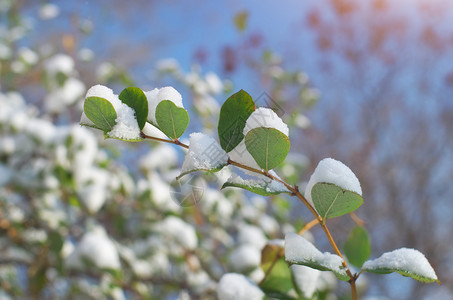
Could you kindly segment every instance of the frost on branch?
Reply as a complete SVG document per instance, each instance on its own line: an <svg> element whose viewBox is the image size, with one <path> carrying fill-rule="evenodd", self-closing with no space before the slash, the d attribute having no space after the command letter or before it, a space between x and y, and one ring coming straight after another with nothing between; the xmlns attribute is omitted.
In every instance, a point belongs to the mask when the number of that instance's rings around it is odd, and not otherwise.
<svg viewBox="0 0 453 300"><path fill-rule="evenodd" d="M288 233L285 237L285 258L288 263L293 264L303 265L323 271L332 271L341 280L349 281L349 278L344 267L342 258L338 256L327 252L321 253L314 245L304 238L295 233Z"/></svg>
<svg viewBox="0 0 453 300"><path fill-rule="evenodd" d="M305 196L308 201L313 205L312 195L311 193L313 188L315 184L320 183L330 183L338 186L348 191L354 192L362 196L362 191L359 180L357 178L350 168L345 165L341 162L331 158L325 158L319 162L314 172L311 176L305 190Z"/></svg>
<svg viewBox="0 0 453 300"><path fill-rule="evenodd" d="M192 133L190 136L190 140L189 149L182 166L181 174L178 178L182 177L184 175L194 171L203 170L213 172L219 171L221 169L228 163L228 156L224 150L220 146L218 142L211 137L201 133Z"/></svg>
<svg viewBox="0 0 453 300"><path fill-rule="evenodd" d="M223 275L218 284L217 291L217 295L220 300L262 300L265 294L252 282L248 278L241 274L232 273L228 273Z"/></svg>
<svg viewBox="0 0 453 300"><path fill-rule="evenodd" d="M369 260L364 263L362 267L362 270L375 273L384 274L396 272L404 276L407 276L422 282L434 282L439 280L434 270L424 255L417 250L408 248L401 248L383 254L378 258L373 260Z"/></svg>

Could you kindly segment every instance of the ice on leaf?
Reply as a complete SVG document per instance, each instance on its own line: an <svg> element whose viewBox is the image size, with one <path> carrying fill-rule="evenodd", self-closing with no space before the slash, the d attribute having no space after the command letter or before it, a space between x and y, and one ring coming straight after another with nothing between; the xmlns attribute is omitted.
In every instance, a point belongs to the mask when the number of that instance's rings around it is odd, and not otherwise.
<svg viewBox="0 0 453 300"><path fill-rule="evenodd" d="M378 258L373 260L369 260L364 263L362 267L362 270L370 272L384 274L394 272L396 272L404 276L407 276L423 282L434 282L439 280L434 270L424 255L418 250L407 248L401 248L383 254Z"/></svg>
<svg viewBox="0 0 453 300"><path fill-rule="evenodd" d="M246 122L243 132L244 136L246 136L248 132L256 128L262 127L269 128L273 128L279 131L288 136L289 132L288 126L284 123L278 115L271 109L263 107L260 107L253 112L249 117Z"/></svg>
<svg viewBox="0 0 453 300"><path fill-rule="evenodd" d="M318 183L330 183L338 186L346 190L354 192L362 196L362 191L359 180L357 178L350 168L345 165L341 162L331 158L325 158L319 162L314 172L311 176L309 181L305 189L305 196L308 201L313 205L312 197L311 192L314 185Z"/></svg>
<svg viewBox="0 0 453 300"><path fill-rule="evenodd" d="M285 237L285 258L288 263L303 265L323 271L332 271L339 279L347 281L349 278L343 265L343 259L337 255L332 254L327 252L323 253L318 250L313 244L301 236L295 233L288 233Z"/></svg>
<svg viewBox="0 0 453 300"><path fill-rule="evenodd" d="M156 109L159 103L164 100L168 100L174 103L178 107L183 108L182 97L178 91L172 87L168 86L169 87L156 88L150 91L145 92L148 102L148 121L155 125L157 124L156 115Z"/></svg>
<svg viewBox="0 0 453 300"><path fill-rule="evenodd" d="M262 300L265 294L252 282L248 278L241 274L233 273L228 273L223 275L218 284L217 289L217 295L220 300Z"/></svg>
<svg viewBox="0 0 453 300"><path fill-rule="evenodd" d="M215 139L202 133L192 133L190 136L189 150L183 163L180 177L186 174L194 171L203 170L214 172L220 170L223 166L227 165L228 160L228 156Z"/></svg>

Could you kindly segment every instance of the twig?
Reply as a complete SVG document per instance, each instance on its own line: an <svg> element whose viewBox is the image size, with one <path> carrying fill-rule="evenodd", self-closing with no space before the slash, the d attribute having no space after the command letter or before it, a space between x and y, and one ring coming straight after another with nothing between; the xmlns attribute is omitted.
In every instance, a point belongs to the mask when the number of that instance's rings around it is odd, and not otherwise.
<svg viewBox="0 0 453 300"><path fill-rule="evenodd" d="M228 164L233 165L239 168L243 169L259 174L263 175L273 180L277 181L281 183L309 208L315 219L321 226L327 237L332 247L336 254L342 258L342 262L343 266L346 270L347 275L350 277L349 283L351 287L352 295L352 299L356 300L357 296L355 282L357 278L357 274L353 275L349 268L331 234L323 219L317 212L314 208L308 201L300 192L297 186L292 186L287 183L281 179L274 176L267 171L256 169L242 164L232 160L228 158ZM141 135L144 139L149 139L164 142L170 143L181 146L185 148L190 148L185 144L176 139L177 140L169 140L148 136L142 132Z"/></svg>

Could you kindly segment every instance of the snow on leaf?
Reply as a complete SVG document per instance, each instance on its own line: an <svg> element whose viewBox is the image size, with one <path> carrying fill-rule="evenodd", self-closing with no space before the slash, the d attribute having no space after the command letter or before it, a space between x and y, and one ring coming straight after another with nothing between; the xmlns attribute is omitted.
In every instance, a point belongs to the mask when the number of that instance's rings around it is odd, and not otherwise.
<svg viewBox="0 0 453 300"><path fill-rule="evenodd" d="M346 270L343 265L343 261L341 257L327 252L321 253L314 245L304 238L295 233L288 233L285 237L285 258L288 263L302 265L323 271L331 271L341 280L347 281L350 279L346 272Z"/></svg>
<svg viewBox="0 0 453 300"><path fill-rule="evenodd" d="M211 172L217 172L228 164L228 156L224 150L220 146L218 142L211 137L201 133L192 133L190 136L190 141L188 153L186 155L180 174L177 179L178 179L187 174L196 171L203 170Z"/></svg>
<svg viewBox="0 0 453 300"><path fill-rule="evenodd" d="M305 190L305 196L308 201L313 205L312 197L311 193L314 186L318 183L330 183L338 186L346 190L354 192L362 196L362 191L359 180L357 178L350 168L345 165L341 162L331 158L325 158L319 162L314 172L311 176Z"/></svg>
<svg viewBox="0 0 453 300"><path fill-rule="evenodd" d="M439 282L438 278L434 270L424 255L417 250L408 248L401 248L383 254L377 259L367 261L363 264L362 269L364 271L381 274L386 274L396 272L404 276L410 277L419 281L428 283L433 282Z"/></svg>
<svg viewBox="0 0 453 300"><path fill-rule="evenodd" d="M264 196L274 195L282 193L286 193L291 194L291 192L281 183L275 180L272 180L265 177L260 178L254 177L251 179L244 179L236 174L232 174L228 180L223 184L222 189L226 187L237 187L245 189L257 194Z"/></svg>
<svg viewBox="0 0 453 300"><path fill-rule="evenodd" d="M119 99L117 94L116 96L111 89L101 85L95 85L88 90L85 98L88 100L91 99L97 99L101 98L108 101L112 105L116 115L115 123L113 127L109 126L100 128L106 132L105 136L112 138L129 141L137 141L142 140L140 133L140 129L136 119L134 110ZM87 117L86 112L82 112L81 125L93 126L97 123Z"/></svg>

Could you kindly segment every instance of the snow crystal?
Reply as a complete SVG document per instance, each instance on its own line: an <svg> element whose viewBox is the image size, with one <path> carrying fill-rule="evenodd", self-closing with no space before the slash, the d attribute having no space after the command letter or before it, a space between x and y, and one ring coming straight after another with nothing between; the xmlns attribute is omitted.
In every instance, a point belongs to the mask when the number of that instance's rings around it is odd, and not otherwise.
<svg viewBox="0 0 453 300"><path fill-rule="evenodd" d="M311 299L315 291L316 291L318 279L320 275L321 271L306 266L296 265L291 265L290 268L296 285L301 292L305 299L306 298Z"/></svg>
<svg viewBox="0 0 453 300"><path fill-rule="evenodd" d="M186 156L181 170L181 174L196 170L213 170L218 168L227 164L228 158L227 154L221 147L218 142L211 137L201 133L190 133L190 139L189 150Z"/></svg>
<svg viewBox="0 0 453 300"><path fill-rule="evenodd" d="M417 250L408 248L401 248L385 253L378 258L373 260L369 260L364 263L362 267L363 270L388 269L401 270L409 272L420 276L437 280L437 276L434 270L426 258L422 253Z"/></svg>
<svg viewBox="0 0 453 300"><path fill-rule="evenodd" d="M321 253L314 245L304 238L299 235L295 233L288 233L285 237L285 257L287 262L293 263L314 262L337 273L342 275L347 276L346 272L342 264L343 260L337 255L332 254L327 252Z"/></svg>
<svg viewBox="0 0 453 300"><path fill-rule="evenodd" d="M145 92L148 102L148 121L152 122L153 124L157 124L155 113L156 113L156 109L159 103L164 100L169 100L173 102L177 107L183 108L182 97L178 91L172 87L168 86L169 87L164 87L159 89L157 88L147 92Z"/></svg>
<svg viewBox="0 0 453 300"><path fill-rule="evenodd" d="M239 272L246 272L252 270L260 265L261 257L261 251L257 248L249 244L245 244L238 247L230 254L229 258L229 262L231 265L233 270Z"/></svg>
<svg viewBox="0 0 453 300"><path fill-rule="evenodd" d="M140 139L140 130L136 119L134 110L130 107L119 100L118 95L115 95L112 90L107 87L100 85L96 85L87 90L86 98L93 97L100 97L105 99L109 101L113 106L117 114L116 124L111 131L107 133L108 137L123 139L136 140ZM93 122L87 118L86 114L83 111L80 123L83 125L87 125L94 126Z"/></svg>
<svg viewBox="0 0 453 300"><path fill-rule="evenodd" d="M309 181L305 189L305 196L308 201L313 205L311 194L311 190L316 183L331 183L336 185L346 190L354 192L362 196L362 191L359 180L357 178L350 168L345 165L341 162L331 158L325 158L319 162L314 172L311 176Z"/></svg>
<svg viewBox="0 0 453 300"><path fill-rule="evenodd" d="M253 112L249 117L246 122L243 133L245 137L249 131L258 127L273 128L278 130L287 136L288 136L289 132L288 126L283 122L273 110L268 108L260 107Z"/></svg>
<svg viewBox="0 0 453 300"><path fill-rule="evenodd" d="M219 282L217 289L217 295L220 300L262 300L265 294L252 282L248 278L241 274L233 273L228 273L223 275Z"/></svg>

